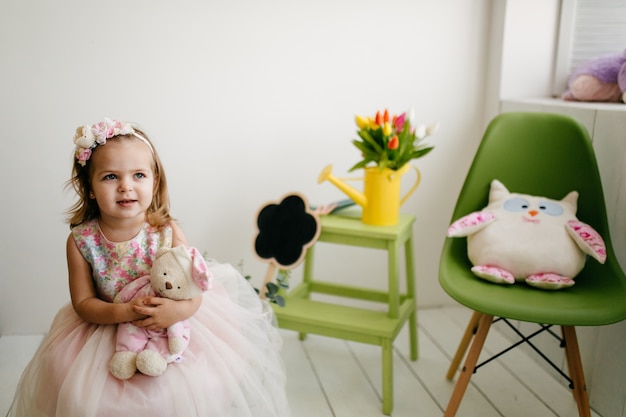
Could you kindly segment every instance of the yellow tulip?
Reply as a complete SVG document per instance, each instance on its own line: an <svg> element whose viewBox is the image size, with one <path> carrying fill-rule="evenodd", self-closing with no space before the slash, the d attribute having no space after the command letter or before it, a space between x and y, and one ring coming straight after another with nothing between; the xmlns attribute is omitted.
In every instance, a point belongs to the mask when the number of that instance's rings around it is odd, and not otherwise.
<svg viewBox="0 0 626 417"><path fill-rule="evenodd" d="M363 129L369 126L369 120L366 118L356 115L355 118L356 123L359 128L359 129Z"/></svg>
<svg viewBox="0 0 626 417"><path fill-rule="evenodd" d="M392 132L392 127L388 120L387 122L384 123L383 128L383 134L386 136L390 135Z"/></svg>

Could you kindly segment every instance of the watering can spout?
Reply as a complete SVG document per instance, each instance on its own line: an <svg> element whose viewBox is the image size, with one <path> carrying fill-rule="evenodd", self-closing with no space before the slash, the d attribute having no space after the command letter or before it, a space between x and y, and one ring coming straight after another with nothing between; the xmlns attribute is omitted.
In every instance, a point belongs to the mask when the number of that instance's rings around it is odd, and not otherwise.
<svg viewBox="0 0 626 417"><path fill-rule="evenodd" d="M349 185L342 180L332 175L332 164L330 164L323 169L318 178L318 185L327 180L329 181L342 191L349 197L357 204L364 208L367 206L367 200L364 194L360 192L353 187Z"/></svg>

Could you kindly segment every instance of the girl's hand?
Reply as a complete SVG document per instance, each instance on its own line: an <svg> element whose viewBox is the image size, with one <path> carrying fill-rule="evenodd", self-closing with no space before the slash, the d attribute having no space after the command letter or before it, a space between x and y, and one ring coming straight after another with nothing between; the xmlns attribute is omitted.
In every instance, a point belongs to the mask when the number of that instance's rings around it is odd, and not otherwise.
<svg viewBox="0 0 626 417"><path fill-rule="evenodd" d="M132 322L137 326L145 328L149 330L161 330L170 326L180 320L178 317L180 316L177 311L176 301L170 299L158 297L145 297L138 300L132 307L136 313L146 316L146 318Z"/></svg>
<svg viewBox="0 0 626 417"><path fill-rule="evenodd" d="M128 313L136 317L141 316L132 321L135 322L145 319L149 317L148 315L143 313L139 313L135 308L141 308L145 306L144 303L147 297L140 298L132 299L126 303L127 308L131 311Z"/></svg>
<svg viewBox="0 0 626 417"><path fill-rule="evenodd" d="M175 323L189 318L196 312L200 305L202 296L189 300L183 300L177 301L165 298L151 296L140 299L138 303L131 306L136 313L147 316L146 318L132 322L137 326L145 328L149 330L159 330L167 328Z"/></svg>

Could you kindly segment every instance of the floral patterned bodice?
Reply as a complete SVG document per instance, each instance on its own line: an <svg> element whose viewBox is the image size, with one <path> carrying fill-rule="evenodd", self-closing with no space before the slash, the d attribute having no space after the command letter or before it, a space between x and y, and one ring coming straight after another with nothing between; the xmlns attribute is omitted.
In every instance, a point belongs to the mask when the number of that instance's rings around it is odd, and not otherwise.
<svg viewBox="0 0 626 417"><path fill-rule="evenodd" d="M141 276L148 275L158 249L162 247L171 248L172 240L172 229L170 225L157 228L146 222L138 234L133 238L124 242L111 242L103 234L96 219L77 226L72 229L72 235L81 253L92 268L92 274L99 296L106 301L112 301L117 293L126 285Z"/></svg>

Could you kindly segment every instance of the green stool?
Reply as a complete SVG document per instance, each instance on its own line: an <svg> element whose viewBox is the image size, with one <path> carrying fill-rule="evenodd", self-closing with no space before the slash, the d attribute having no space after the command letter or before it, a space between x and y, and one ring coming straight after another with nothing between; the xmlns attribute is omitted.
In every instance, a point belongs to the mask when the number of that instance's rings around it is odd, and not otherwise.
<svg viewBox="0 0 626 417"><path fill-rule="evenodd" d="M390 415L393 408L393 342L407 320L409 321L411 359L416 361L418 356L417 333L417 315L413 255L413 224L416 218L411 215L401 214L398 224L393 226L371 226L361 222L359 212L346 211L320 217L321 231L318 242L323 242L386 250L388 254L388 287L387 291L369 289L314 279L313 269L315 246L309 248L304 261L303 282L286 295L286 307L280 307L273 304L280 328L299 331L301 341L310 333L381 346L382 350L382 358L383 414ZM310 295L314 293L324 294L388 304L387 312L311 300ZM400 293L399 285L400 277L399 268L401 247L404 247L406 279L406 293Z"/></svg>

